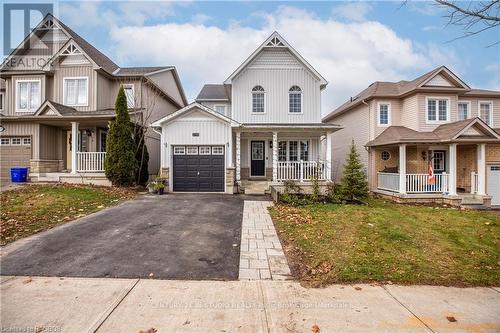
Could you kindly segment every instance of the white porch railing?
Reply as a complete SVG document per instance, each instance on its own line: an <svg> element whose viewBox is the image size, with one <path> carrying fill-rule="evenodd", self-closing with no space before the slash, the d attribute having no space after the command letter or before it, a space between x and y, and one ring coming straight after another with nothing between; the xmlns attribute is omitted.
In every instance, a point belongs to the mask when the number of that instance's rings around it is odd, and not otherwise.
<svg viewBox="0 0 500 333"><path fill-rule="evenodd" d="M309 181L312 177L317 176L318 180L327 180L327 172L326 161L279 161L277 167L277 180L280 181L290 180L303 181Z"/></svg>
<svg viewBox="0 0 500 333"><path fill-rule="evenodd" d="M378 188L384 190L396 192L399 192L399 174L397 173L385 173L379 172L378 175Z"/></svg>
<svg viewBox="0 0 500 333"><path fill-rule="evenodd" d="M435 180L433 185L429 183L427 174L406 174L406 185L407 186L406 193L444 193L448 192L448 175L443 173L444 174L435 174Z"/></svg>
<svg viewBox="0 0 500 333"><path fill-rule="evenodd" d="M474 172L471 172L471 194L476 194L478 190L479 184L479 178L478 173Z"/></svg>
<svg viewBox="0 0 500 333"><path fill-rule="evenodd" d="M445 193L449 192L448 184L449 180L449 175L444 173L442 174L435 174L435 183L430 185L427 174L406 174L406 180L405 182L406 186L405 193ZM399 192L399 173L384 173L378 172L378 188L384 190L395 192Z"/></svg>
<svg viewBox="0 0 500 333"><path fill-rule="evenodd" d="M77 152L77 168L76 168L78 172L104 172L104 163L106 152Z"/></svg>

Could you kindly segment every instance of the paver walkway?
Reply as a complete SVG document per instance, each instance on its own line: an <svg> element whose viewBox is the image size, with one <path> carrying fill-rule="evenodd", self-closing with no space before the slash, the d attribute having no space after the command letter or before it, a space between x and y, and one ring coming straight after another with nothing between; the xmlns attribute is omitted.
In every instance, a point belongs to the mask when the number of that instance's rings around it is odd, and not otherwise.
<svg viewBox="0 0 500 333"><path fill-rule="evenodd" d="M290 279L291 273L286 258L272 221L267 209L272 205L272 201L244 201L240 255L239 276L239 280L264 280L268 279L279 280Z"/></svg>

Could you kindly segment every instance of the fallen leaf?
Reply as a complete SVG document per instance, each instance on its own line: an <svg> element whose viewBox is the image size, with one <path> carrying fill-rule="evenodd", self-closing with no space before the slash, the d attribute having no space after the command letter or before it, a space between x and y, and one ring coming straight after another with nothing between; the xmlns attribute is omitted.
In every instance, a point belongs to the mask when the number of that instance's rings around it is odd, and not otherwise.
<svg viewBox="0 0 500 333"><path fill-rule="evenodd" d="M359 291L363 289L362 288L358 286L357 287L356 285L355 290Z"/></svg>
<svg viewBox="0 0 500 333"><path fill-rule="evenodd" d="M457 322L456 318L453 316L448 316L446 317L449 322Z"/></svg>
<svg viewBox="0 0 500 333"><path fill-rule="evenodd" d="M32 282L32 278L30 277L26 278L28 279L23 280L23 284L27 284Z"/></svg>
<svg viewBox="0 0 500 333"><path fill-rule="evenodd" d="M188 318L183 324L183 325L187 325L191 323L190 322Z"/></svg>
<svg viewBox="0 0 500 333"><path fill-rule="evenodd" d="M315 325L312 325L311 330L312 333L318 333L320 332L320 328L317 324L313 324Z"/></svg>

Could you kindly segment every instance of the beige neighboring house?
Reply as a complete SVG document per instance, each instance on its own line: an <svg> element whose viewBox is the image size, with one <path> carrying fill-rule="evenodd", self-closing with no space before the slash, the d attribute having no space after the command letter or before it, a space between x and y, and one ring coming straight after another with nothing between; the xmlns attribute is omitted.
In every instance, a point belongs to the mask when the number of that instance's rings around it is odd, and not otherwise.
<svg viewBox="0 0 500 333"><path fill-rule="evenodd" d="M387 82L376 82L323 118L323 122L331 122L342 125L346 129L333 134L333 179L339 180L349 145L353 139L366 169L371 191L396 198L397 200L443 202L458 205L468 205L487 206L500 204L500 91L490 91L471 88L444 65L411 81ZM432 163L436 179L435 184L430 184L427 176L429 163Z"/></svg>
<svg viewBox="0 0 500 333"><path fill-rule="evenodd" d="M187 101L176 70L173 66L157 67L141 67L121 68L59 20L48 14L4 62L0 70L1 127L0 166L2 179L9 178L10 167L29 167L31 180L106 183L103 165L106 152L106 138L109 121L114 118L114 104L120 85L125 87L131 119L138 125L147 127L146 142L150 156L148 173L157 174L160 166L160 136L148 127L151 122L184 107Z"/></svg>

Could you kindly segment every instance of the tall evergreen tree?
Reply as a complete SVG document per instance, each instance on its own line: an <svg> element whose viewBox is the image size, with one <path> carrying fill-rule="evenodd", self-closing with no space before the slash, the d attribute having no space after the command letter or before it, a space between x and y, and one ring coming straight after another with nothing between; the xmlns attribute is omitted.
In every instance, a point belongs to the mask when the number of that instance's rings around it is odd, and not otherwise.
<svg viewBox="0 0 500 333"><path fill-rule="evenodd" d="M147 148L145 144L145 137L144 128L141 126L137 126L135 133L135 142L136 152L135 157L136 155L137 168L135 177L137 184L144 185L146 184L149 178L148 168L149 154Z"/></svg>
<svg viewBox="0 0 500 333"><path fill-rule="evenodd" d="M344 200L353 202L367 198L368 194L368 185L366 175L363 170L363 165L361 164L357 150L353 140L350 147L346 164L344 166L343 174L340 185L340 194Z"/></svg>
<svg viewBox="0 0 500 333"><path fill-rule="evenodd" d="M121 86L118 93L115 104L115 109L116 115L115 119L111 122L107 137L106 147L105 170L106 177L111 181L113 185L120 186L129 186L134 184L136 169L135 145L133 136L132 125L130 121L130 117L128 112L127 101L123 86Z"/></svg>

